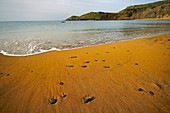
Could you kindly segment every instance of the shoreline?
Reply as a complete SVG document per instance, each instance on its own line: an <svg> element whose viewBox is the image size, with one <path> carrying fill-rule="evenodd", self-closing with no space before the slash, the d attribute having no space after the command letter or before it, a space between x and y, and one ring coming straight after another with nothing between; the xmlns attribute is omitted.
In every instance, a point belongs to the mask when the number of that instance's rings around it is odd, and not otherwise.
<svg viewBox="0 0 170 113"><path fill-rule="evenodd" d="M38 113L61 113L71 113L76 112L80 113L103 112L124 112L128 113L133 112L133 113L140 112L169 112L169 89L170 63L170 55L169 51L170 47L170 33L166 34L157 35L125 41L117 42L71 50L59 51L52 51L40 54L29 56L16 57L0 55L0 111L4 113L21 113L25 112ZM83 101L87 97L92 98L87 102ZM53 104L51 104L51 99L55 100Z"/></svg>
<svg viewBox="0 0 170 113"><path fill-rule="evenodd" d="M4 55L5 56L10 56L17 57L20 56L20 57L24 56L22 57L27 56L32 56L45 53L53 51L64 51L78 49L89 47L93 47L107 44L120 42L125 41L133 40L141 38L145 38L146 37L159 35L164 34L170 34L168 33L158 33L154 35L152 34L153 35L148 35L132 38L134 39L123 40L112 42L106 42L102 44L93 45L89 46L82 46L82 47L68 48L64 49L60 50L62 49L52 48L48 50L42 50L39 52L34 53L30 54L22 54L24 55L18 54L10 54L6 52L5 53L2 49L0 52L0 54Z"/></svg>

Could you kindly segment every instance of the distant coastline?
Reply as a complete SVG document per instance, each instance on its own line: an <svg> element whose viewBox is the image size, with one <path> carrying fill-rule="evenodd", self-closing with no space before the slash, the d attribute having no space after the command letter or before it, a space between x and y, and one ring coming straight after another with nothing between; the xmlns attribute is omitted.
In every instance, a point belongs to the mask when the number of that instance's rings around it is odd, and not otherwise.
<svg viewBox="0 0 170 113"><path fill-rule="evenodd" d="M120 11L117 13L98 12L90 12L86 14L84 14L80 16L72 16L66 19L66 21L72 21L89 20L134 20L138 19L143 20L170 20L170 0L167 0L163 1L155 2L147 4L137 5L130 6L121 11Z"/></svg>

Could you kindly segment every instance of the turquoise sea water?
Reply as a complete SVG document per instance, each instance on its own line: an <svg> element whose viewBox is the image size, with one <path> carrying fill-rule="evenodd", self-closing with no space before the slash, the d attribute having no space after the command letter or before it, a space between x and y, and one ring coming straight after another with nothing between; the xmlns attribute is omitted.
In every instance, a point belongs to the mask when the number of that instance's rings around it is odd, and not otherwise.
<svg viewBox="0 0 170 113"><path fill-rule="evenodd" d="M60 21L18 21L4 22L0 22L0 50L2 54L9 55L13 55L20 56L37 54L48 51L55 50L62 50L69 49L78 48L96 45L113 42L132 39L147 36L159 34L170 33L170 20L115 20L113 21L67 21L63 23Z"/></svg>

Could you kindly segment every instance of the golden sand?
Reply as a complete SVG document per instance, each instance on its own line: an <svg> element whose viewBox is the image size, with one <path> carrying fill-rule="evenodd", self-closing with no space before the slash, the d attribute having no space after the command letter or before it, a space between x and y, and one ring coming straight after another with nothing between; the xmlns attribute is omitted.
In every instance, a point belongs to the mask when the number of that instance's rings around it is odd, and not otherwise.
<svg viewBox="0 0 170 113"><path fill-rule="evenodd" d="M170 112L169 96L170 68L170 34L165 34L161 35L153 36L138 39L113 43L102 45L71 50L59 51L54 51L37 55L22 57L11 57L0 54L0 113L60 113L112 113L117 112L126 113L130 112L137 113L166 112ZM94 98L90 101L84 104L83 98L89 96ZM54 104L50 104L50 100L54 98L58 101ZM64 93L67 97L62 97ZM60 84L61 82L65 84Z"/></svg>

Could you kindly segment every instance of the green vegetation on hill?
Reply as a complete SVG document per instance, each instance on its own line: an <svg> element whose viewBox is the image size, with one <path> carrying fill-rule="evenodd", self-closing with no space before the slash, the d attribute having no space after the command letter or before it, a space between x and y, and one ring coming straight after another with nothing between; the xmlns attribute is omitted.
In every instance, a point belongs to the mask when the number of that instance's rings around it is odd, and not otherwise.
<svg viewBox="0 0 170 113"><path fill-rule="evenodd" d="M112 20L110 19L114 20L116 15L118 14L116 13L112 13L98 12L92 12L79 16L71 16L71 17L66 19L67 21L74 20Z"/></svg>
<svg viewBox="0 0 170 113"><path fill-rule="evenodd" d="M136 19L153 18L160 18L165 16L169 16L170 14L170 0L165 0L163 1L162 1L151 3L139 5L136 5L130 6L123 10L117 13L113 13L97 12L92 12L79 16L73 16L69 18L65 19L68 21L77 20L117 20Z"/></svg>

